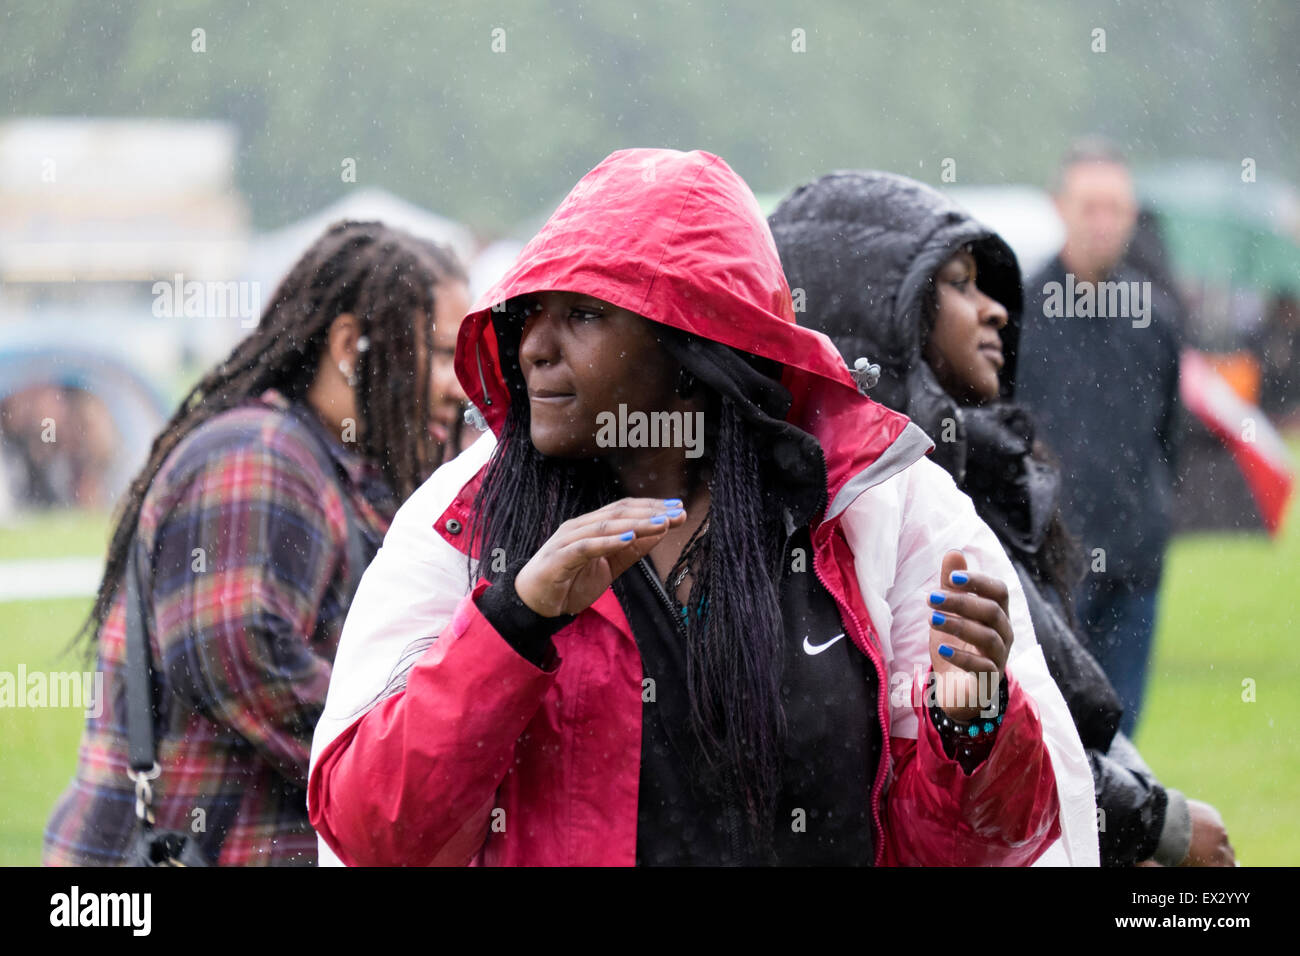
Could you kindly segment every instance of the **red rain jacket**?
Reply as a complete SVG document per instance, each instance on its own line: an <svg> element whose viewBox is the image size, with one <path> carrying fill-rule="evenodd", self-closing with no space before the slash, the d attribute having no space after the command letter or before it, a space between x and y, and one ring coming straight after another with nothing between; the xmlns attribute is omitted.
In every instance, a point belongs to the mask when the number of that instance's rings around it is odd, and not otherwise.
<svg viewBox="0 0 1300 956"><path fill-rule="evenodd" d="M858 585L841 518L862 491L917 461L933 445L908 419L863 397L836 350L822 334L796 326L792 301L770 233L748 186L719 158L707 153L632 148L615 152L581 180L500 281L483 295L460 329L455 366L462 386L498 434L509 399L490 326L490 307L514 296L544 290L576 291L603 299L640 315L784 363L783 382L795 398L787 419L819 438L828 469L827 509L813 530L813 567L837 603L851 639L876 667L884 748L870 798L875 826L876 864L971 865L1031 863L1061 832L1056 784L1036 705L1008 670L1010 702L995 748L971 776L945 755L930 720L920 717L915 737L891 735L889 668ZM643 673L633 632L611 590L554 637L560 663L547 672L521 657L493 630L465 590L464 560L434 585L455 591L456 609L411 670L405 690L376 704L343 728L319 729L309 788L310 819L325 843L345 864L631 865L635 853ZM479 473L456 461L439 470L403 510L437 499L440 509L423 516L459 554ZM378 606L380 560L370 570L348 620L355 644L383 640L382 628L352 619L393 613ZM341 649L333 681L346 681L347 654ZM410 601L426 600L412 585Z"/></svg>

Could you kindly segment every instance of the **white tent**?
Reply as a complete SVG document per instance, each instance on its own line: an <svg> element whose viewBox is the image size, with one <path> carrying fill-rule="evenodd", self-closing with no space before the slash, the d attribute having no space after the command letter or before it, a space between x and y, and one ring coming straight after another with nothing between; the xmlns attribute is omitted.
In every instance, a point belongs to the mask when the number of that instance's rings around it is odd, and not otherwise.
<svg viewBox="0 0 1300 956"><path fill-rule="evenodd" d="M37 117L0 122L0 282L28 285L19 301L46 296L29 292L43 285L59 297L78 299L95 293L77 294L73 284L91 282L151 282L178 273L209 280L231 279L247 253L248 209L232 182L238 139L234 124L218 121L61 117Z"/></svg>
<svg viewBox="0 0 1300 956"><path fill-rule="evenodd" d="M480 251L470 265L470 286L471 300L475 301L510 270L526 244L518 239L500 239L490 244Z"/></svg>
<svg viewBox="0 0 1300 956"><path fill-rule="evenodd" d="M1035 186L1011 185L944 186L943 191L966 209L977 219L1000 234L1017 255L1024 278L1028 278L1049 261L1060 249L1064 240L1064 227L1048 194Z"/></svg>
<svg viewBox="0 0 1300 956"><path fill-rule="evenodd" d="M377 188L363 188L350 193L336 202L305 218L276 230L256 236L250 244L250 255L245 271L246 278L260 283L262 304L268 302L275 288L288 270L329 225L340 219L378 220L416 235L450 245L465 264L471 262L477 247L474 238L468 227L408 202L385 190Z"/></svg>

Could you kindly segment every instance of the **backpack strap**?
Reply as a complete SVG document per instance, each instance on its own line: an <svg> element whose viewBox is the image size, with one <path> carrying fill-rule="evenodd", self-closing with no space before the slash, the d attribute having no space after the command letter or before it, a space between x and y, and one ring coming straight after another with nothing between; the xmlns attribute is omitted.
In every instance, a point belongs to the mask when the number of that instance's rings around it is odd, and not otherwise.
<svg viewBox="0 0 1300 956"><path fill-rule="evenodd" d="M136 815L147 828L154 824L151 781L159 776L151 665L151 654L145 622L140 573L138 538L133 536L124 573L126 592L125 663L126 705L129 768L128 775L136 787ZM350 577L358 578L369 562L370 551L359 518L339 478L337 466L315 433L307 444L321 469L334 482L342 501L347 531L346 552Z"/></svg>

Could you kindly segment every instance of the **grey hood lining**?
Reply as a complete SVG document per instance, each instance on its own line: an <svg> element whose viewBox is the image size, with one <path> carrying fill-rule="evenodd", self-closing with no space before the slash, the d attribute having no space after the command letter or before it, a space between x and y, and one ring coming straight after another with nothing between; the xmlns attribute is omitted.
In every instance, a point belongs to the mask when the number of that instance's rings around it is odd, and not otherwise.
<svg viewBox="0 0 1300 956"><path fill-rule="evenodd" d="M840 488L828 509L823 521L829 521L839 516L862 493L894 476L923 457L935 444L924 431L913 422L909 422L899 435L872 464L855 475Z"/></svg>

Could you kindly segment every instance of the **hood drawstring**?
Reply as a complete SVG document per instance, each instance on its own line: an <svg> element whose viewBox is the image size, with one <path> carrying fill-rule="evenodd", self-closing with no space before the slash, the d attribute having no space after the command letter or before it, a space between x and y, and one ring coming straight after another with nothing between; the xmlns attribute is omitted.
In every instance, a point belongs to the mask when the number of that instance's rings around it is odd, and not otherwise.
<svg viewBox="0 0 1300 956"><path fill-rule="evenodd" d="M475 342L476 361L482 393L487 406L491 406L492 402L490 395L488 391L482 365L481 354L481 342Z"/></svg>
<svg viewBox="0 0 1300 956"><path fill-rule="evenodd" d="M481 432L486 431L489 426L484 414L479 410L477 406L470 402L465 411L463 417L464 422ZM476 342L475 347L476 362L482 391L486 405L490 406L492 401L487 389L481 358L481 343Z"/></svg>

